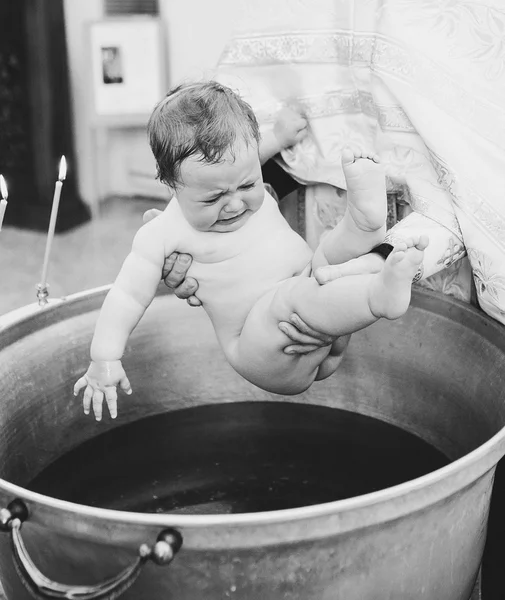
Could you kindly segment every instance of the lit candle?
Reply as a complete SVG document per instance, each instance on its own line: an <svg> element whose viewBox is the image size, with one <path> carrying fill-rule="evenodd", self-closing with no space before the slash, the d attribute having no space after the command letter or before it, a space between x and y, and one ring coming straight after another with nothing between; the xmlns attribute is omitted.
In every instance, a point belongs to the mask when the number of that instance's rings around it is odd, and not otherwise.
<svg viewBox="0 0 505 600"><path fill-rule="evenodd" d="M46 282L49 258L55 231L56 222L63 181L65 180L67 167L65 158L63 155L61 158L59 169L58 179L55 185L50 220L43 264L41 282L39 286L45 289L47 282Z"/></svg>
<svg viewBox="0 0 505 600"><path fill-rule="evenodd" d="M5 212L7 205L8 192L6 184L4 177L0 174L0 194L1 198L0 203L0 230L1 230Z"/></svg>

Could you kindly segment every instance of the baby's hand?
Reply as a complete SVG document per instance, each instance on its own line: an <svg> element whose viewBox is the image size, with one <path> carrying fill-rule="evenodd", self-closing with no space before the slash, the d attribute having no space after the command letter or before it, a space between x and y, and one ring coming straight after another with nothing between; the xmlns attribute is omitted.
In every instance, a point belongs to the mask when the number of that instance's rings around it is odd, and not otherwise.
<svg viewBox="0 0 505 600"><path fill-rule="evenodd" d="M100 421L102 417L102 407L104 396L106 400L109 411L112 418L116 418L117 414L117 395L116 386L120 385L121 389L128 395L132 393L130 383L123 368L120 359L115 361L92 361L85 375L78 380L74 387L74 395L77 396L81 389L85 388L83 399L84 414L88 415L92 404L96 420Z"/></svg>
<svg viewBox="0 0 505 600"><path fill-rule="evenodd" d="M300 112L288 107L279 111L276 116L276 121L274 125L274 134L278 141L281 149L285 149L294 146L307 136L307 121Z"/></svg>

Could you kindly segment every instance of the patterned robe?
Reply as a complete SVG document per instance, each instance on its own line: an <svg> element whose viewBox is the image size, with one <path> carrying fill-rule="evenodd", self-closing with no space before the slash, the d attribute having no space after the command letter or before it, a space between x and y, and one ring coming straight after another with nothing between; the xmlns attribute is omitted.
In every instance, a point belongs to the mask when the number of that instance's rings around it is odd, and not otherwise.
<svg viewBox="0 0 505 600"><path fill-rule="evenodd" d="M216 78L238 90L253 106L264 129L272 126L274 115L284 105L298 106L309 119L310 135L297 147L282 152L278 162L298 181L308 186L308 229L316 238L322 229L332 226L343 209L345 183L340 165L341 148L353 143L377 152L386 168L389 189L402 190L412 212L388 232L393 240L411 232L426 232L431 238L425 261L425 278L444 269L444 276L427 280L427 285L464 299L469 299L468 256L480 305L487 313L505 324L505 8L503 0L260 0L237 0L237 32L226 47L218 66Z"/></svg>

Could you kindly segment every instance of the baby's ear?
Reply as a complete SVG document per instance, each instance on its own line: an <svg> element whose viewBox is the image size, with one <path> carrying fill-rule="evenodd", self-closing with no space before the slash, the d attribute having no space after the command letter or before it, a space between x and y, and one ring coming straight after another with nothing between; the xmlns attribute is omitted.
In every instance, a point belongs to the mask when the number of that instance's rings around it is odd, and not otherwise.
<svg viewBox="0 0 505 600"><path fill-rule="evenodd" d="M169 186L167 186L167 200L169 201L173 198L175 194L175 190L173 187Z"/></svg>

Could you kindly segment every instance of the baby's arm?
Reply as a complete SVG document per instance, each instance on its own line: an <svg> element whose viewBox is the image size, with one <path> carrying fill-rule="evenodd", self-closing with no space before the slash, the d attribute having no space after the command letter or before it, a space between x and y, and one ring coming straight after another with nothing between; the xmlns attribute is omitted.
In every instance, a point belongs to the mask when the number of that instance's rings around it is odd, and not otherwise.
<svg viewBox="0 0 505 600"><path fill-rule="evenodd" d="M118 383L126 393L131 393L130 385L121 363L121 359L128 339L133 330L154 298L160 279L165 257L165 245L158 223L145 226L138 232L134 240L131 251L104 302L98 318L91 346L91 364L86 374L78 380L73 390L76 396L81 389L85 388L83 400L85 414L89 413L92 403L96 419L101 419L104 394L111 416L115 418L117 411L117 396L116 387Z"/></svg>
<svg viewBox="0 0 505 600"><path fill-rule="evenodd" d="M108 361L119 360L122 356L129 336L154 298L160 280L165 257L163 241L161 237L144 226L137 234L134 240L131 251L126 259L116 280L105 300L98 319L91 347L91 358L95 361Z"/></svg>
<svg viewBox="0 0 505 600"><path fill-rule="evenodd" d="M276 116L276 120L273 129L264 133L260 142L259 151L260 161L262 165L268 160L283 150L295 145L303 139L307 134L307 122L300 112L287 107L279 111Z"/></svg>

